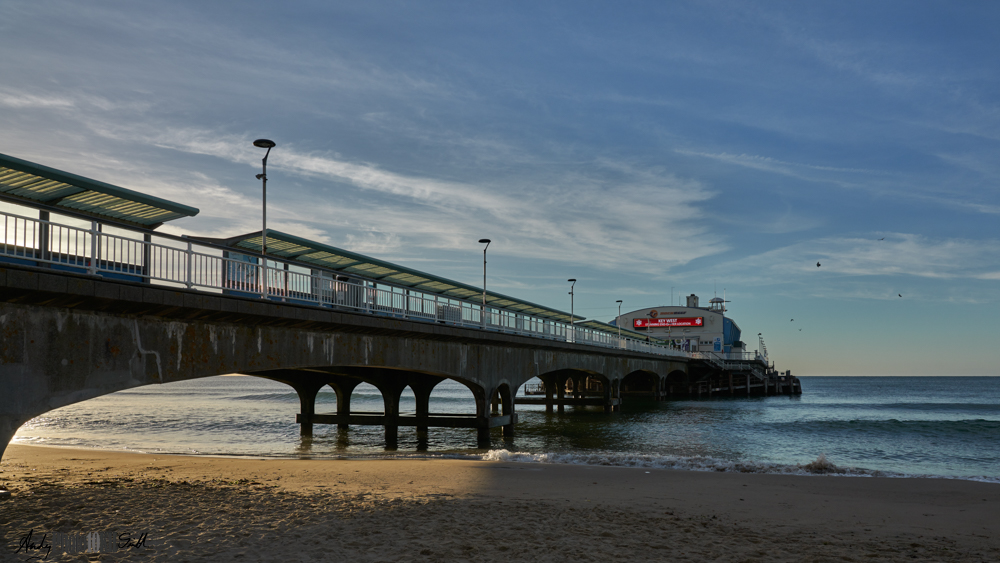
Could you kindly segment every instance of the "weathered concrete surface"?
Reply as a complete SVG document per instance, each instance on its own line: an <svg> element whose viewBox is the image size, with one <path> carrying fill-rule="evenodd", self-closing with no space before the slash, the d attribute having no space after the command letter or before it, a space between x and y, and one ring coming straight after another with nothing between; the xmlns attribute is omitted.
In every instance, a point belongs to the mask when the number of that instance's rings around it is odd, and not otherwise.
<svg viewBox="0 0 1000 563"><path fill-rule="evenodd" d="M421 322L121 282L27 268L0 265L0 443L4 448L21 424L49 410L127 388L232 373L269 372L273 370L330 370L365 367L391 368L457 380L469 386L480 404L499 390L515 390L533 376L561 370L577 370L601 375L613 383L638 370L663 375L687 368L683 358L671 360L652 355Z"/></svg>

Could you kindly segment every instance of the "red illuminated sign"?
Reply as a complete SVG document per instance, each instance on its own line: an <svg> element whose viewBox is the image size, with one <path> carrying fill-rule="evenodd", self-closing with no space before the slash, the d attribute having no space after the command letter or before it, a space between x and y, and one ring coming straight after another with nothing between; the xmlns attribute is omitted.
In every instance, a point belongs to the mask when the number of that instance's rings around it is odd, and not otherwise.
<svg viewBox="0 0 1000 563"><path fill-rule="evenodd" d="M701 327L704 323L704 317L662 317L664 318L642 319L634 319L634 328L655 328L678 327Z"/></svg>

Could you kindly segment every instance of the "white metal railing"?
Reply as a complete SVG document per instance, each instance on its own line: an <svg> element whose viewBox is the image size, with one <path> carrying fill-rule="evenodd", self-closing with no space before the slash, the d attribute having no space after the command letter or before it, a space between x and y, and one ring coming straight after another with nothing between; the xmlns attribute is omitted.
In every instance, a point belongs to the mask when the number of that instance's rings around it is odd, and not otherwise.
<svg viewBox="0 0 1000 563"><path fill-rule="evenodd" d="M18 262L141 282L225 293L270 300L437 322L451 325L670 356L690 357L698 355L634 338L528 315L471 301L446 297L290 260L275 259L250 252L146 230L135 229L137 237L103 232L103 224L92 220L90 229L0 212L0 257L9 262Z"/></svg>
<svg viewBox="0 0 1000 563"><path fill-rule="evenodd" d="M726 353L712 352L697 352L690 355L694 358L703 360L717 368L722 370L742 372L749 372L761 379L766 377L768 366L766 359L756 352L730 352Z"/></svg>

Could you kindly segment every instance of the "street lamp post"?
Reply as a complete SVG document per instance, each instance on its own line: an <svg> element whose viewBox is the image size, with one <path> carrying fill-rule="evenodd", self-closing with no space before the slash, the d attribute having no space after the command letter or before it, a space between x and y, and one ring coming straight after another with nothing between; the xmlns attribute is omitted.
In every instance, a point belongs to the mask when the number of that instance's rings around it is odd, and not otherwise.
<svg viewBox="0 0 1000 563"><path fill-rule="evenodd" d="M621 319L621 307L624 300L617 300L616 302L618 305L618 316L616 320L616 324L618 328L618 332L619 342L621 342L621 325L620 327Z"/></svg>
<svg viewBox="0 0 1000 563"><path fill-rule="evenodd" d="M577 280L575 279L569 279L566 281L571 282L571 288L569 293L571 297L571 317L572 341L575 342L575 330L574 307L574 287Z"/></svg>
<svg viewBox="0 0 1000 563"><path fill-rule="evenodd" d="M266 165L268 156L271 149L277 145L269 139L258 139L253 142L254 146L267 149L264 157L262 161L263 173L256 175L256 178L262 180L263 206L262 225L262 254L266 255L266 184L267 180L266 173Z"/></svg>
<svg viewBox="0 0 1000 563"><path fill-rule="evenodd" d="M483 251L484 255L483 262L483 284L482 307L482 322L485 327L486 303L486 263L487 265L486 257L486 253L491 240L484 238L479 240L479 243L483 243L486 244Z"/></svg>

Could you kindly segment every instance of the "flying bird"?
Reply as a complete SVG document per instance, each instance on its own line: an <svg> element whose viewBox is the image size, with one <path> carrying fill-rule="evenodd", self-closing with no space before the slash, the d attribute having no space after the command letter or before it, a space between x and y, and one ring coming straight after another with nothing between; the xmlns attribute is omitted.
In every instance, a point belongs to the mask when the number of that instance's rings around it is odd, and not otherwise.
<svg viewBox="0 0 1000 563"><path fill-rule="evenodd" d="M795 319L790 319L790 322L793 322L794 320Z"/></svg>
<svg viewBox="0 0 1000 563"><path fill-rule="evenodd" d="M802 329L798 329L798 331L802 331Z"/></svg>
<svg viewBox="0 0 1000 563"><path fill-rule="evenodd" d="M902 297L902 295L900 294L897 295L900 297Z"/></svg>
<svg viewBox="0 0 1000 563"><path fill-rule="evenodd" d="M820 262L817 262L816 266L819 267L821 266Z"/></svg>
<svg viewBox="0 0 1000 563"><path fill-rule="evenodd" d="M885 240L885 237L883 237L878 240L882 241Z"/></svg>

